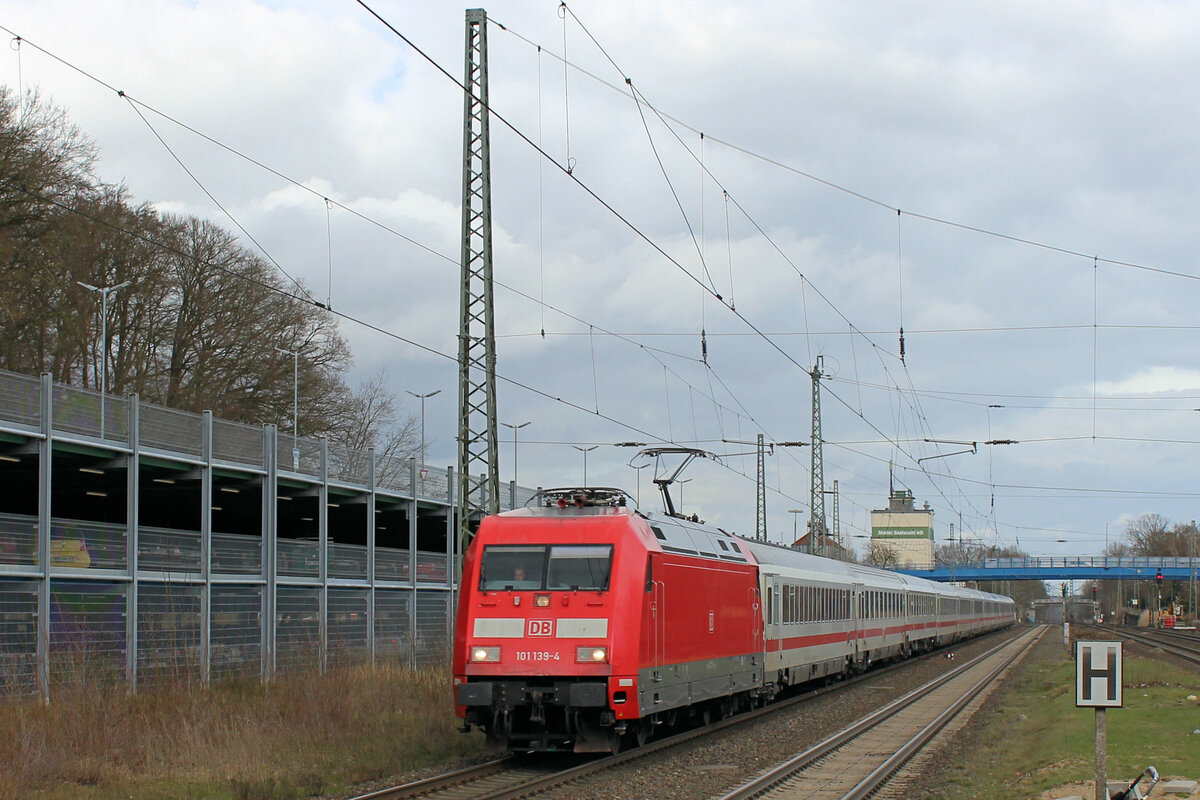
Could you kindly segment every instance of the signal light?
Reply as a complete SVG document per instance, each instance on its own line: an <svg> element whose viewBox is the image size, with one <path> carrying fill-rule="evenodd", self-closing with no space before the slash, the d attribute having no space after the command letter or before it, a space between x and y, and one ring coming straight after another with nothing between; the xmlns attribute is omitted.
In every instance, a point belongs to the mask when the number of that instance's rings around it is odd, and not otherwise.
<svg viewBox="0 0 1200 800"><path fill-rule="evenodd" d="M1157 572L1155 580L1160 587L1163 580L1163 575L1160 568Z"/></svg>

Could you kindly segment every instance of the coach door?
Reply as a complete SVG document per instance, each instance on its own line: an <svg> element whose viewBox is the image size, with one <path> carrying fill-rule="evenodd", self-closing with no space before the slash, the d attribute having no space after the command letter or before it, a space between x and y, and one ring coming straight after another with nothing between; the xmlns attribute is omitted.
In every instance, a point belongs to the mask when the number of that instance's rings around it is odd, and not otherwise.
<svg viewBox="0 0 1200 800"><path fill-rule="evenodd" d="M769 654L780 649L781 643L781 619L780 612L781 606L779 576L775 574L763 574L763 582L765 596L763 600L764 640L764 651Z"/></svg>
<svg viewBox="0 0 1200 800"><path fill-rule="evenodd" d="M851 594L852 600L851 618L849 622L848 634L853 640L854 661L861 661L861 640L860 633L863 622L863 593L862 585L857 583L853 585Z"/></svg>

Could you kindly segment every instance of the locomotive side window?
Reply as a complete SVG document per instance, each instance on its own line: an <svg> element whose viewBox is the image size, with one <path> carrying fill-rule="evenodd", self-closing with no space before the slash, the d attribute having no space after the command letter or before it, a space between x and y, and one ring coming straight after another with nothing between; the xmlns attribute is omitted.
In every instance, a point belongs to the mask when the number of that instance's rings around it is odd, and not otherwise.
<svg viewBox="0 0 1200 800"><path fill-rule="evenodd" d="M484 548L482 559L480 589L484 591L490 591L518 589L539 589L543 587L543 578L545 570L546 550L545 546L528 546L492 545Z"/></svg>
<svg viewBox="0 0 1200 800"><path fill-rule="evenodd" d="M553 545L550 549L546 588L551 589L561 589L604 590L608 589L612 558L612 545Z"/></svg>

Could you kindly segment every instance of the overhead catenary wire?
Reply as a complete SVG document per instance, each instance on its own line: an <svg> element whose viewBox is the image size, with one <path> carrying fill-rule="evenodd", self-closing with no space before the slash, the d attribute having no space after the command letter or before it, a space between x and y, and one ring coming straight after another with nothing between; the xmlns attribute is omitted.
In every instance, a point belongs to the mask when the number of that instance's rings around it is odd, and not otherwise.
<svg viewBox="0 0 1200 800"><path fill-rule="evenodd" d="M181 167L211 199L259 249L284 275L320 307L324 306L278 264L244 227L242 227L165 142L153 125L149 123L142 111L151 113L291 184L321 199L328 212L335 206L451 264L457 265L457 260L430 247L358 211L319 192L313 188L149 105L57 55L35 44L30 44L41 53L109 90L128 103ZM695 361L699 360L671 351L637 342L630 337L615 333L517 289L502 281L493 281L500 287L539 305L542 311L549 309L589 328L589 337L596 331L619 338L642 349L648 353L657 352L674 357ZM331 231L328 235L330 282L332 267ZM675 375L681 382L693 388L682 376ZM539 166L544 159L538 158Z"/></svg>
<svg viewBox="0 0 1200 800"><path fill-rule="evenodd" d="M576 18L576 22L580 22L581 28L593 41L604 56L623 78L625 84L629 89L629 94L638 104L638 113L642 122L643 128L646 128L646 132L655 153L655 160L659 162L660 169L664 170L664 175L666 176L665 170L662 166L661 158L658 154L658 150L654 149L653 138L649 133L648 127L646 124L646 119L642 113L641 115L641 103L637 101L643 101L644 99L639 92L635 89L629 76L623 72L606 51L595 38L575 15L574 12L569 12ZM911 374L908 374L906 361L904 327L904 323L902 323L902 287L901 290L901 307L901 317L899 343L899 359L902 371L904 370L906 382L911 390L915 389L912 382ZM896 235L898 235L898 242L896 242L896 253L898 251L898 269L901 269L900 265L902 264L901 255L902 255L900 238L902 217L900 209L894 209L896 213L896 224L898 224L898 230L896 230ZM914 415L916 415L919 424L924 427L928 427L928 421L923 412L919 407L919 403L913 403L912 407ZM862 405L859 405L859 409L856 411L858 416L878 433L882 433L875 424L866 418L862 410ZM895 448L900 452L904 452L906 456L916 463L918 468L923 469L920 465L920 459L898 446ZM936 482L932 482L937 492L941 494L944 500L951 505L953 505L952 501L941 490L941 488L936 486ZM893 381L898 398L904 398L908 396L908 393L900 390L900 386ZM797 362L790 358L792 357L787 355L785 351L780 348L774 342L770 341L769 337L764 337L771 344L789 359L794 363ZM845 400L837 396L835 392L830 392L838 401L845 405L847 409L854 411L850 404L846 403ZM803 290L806 284L810 283L805 277L804 275L797 270L800 276L800 281L802 281L802 300L803 298ZM830 307L834 308L834 311L838 311L835 305L822 295L822 299L826 301ZM766 235L766 231L764 231L755 223L761 234L770 241L770 237ZM882 349L878 347L873 341L871 346L876 349L877 353L882 353ZM902 418L902 414L900 414L900 410L898 407L898 414L895 421L899 423ZM647 104L648 107L658 114L658 109L655 108L648 103ZM805 372L809 372L807 367L797 365ZM691 151L683 145L685 150L695 158L695 154L691 154ZM678 196L676 196L677 204L682 212L682 206L678 202ZM887 372L887 366L883 364L884 372ZM850 324L853 330L853 325L847 318L847 323ZM703 160L696 161L700 162L703 170ZM900 271L900 278L902 284L902 271ZM838 312L844 319L846 315ZM695 234L692 234L692 240L695 240ZM787 259L785 254L785 258L791 265L791 260ZM561 8L565 7L565 3L559 6ZM701 258L703 264L703 254L701 251ZM809 315L805 313L805 320ZM667 178L669 185L670 183L670 178ZM739 313L737 317L743 317ZM679 139L678 134L676 134L676 138ZM700 141L703 142L703 135ZM683 144L681 139L679 144ZM749 325L749 320L745 320ZM672 185L672 194L674 189ZM686 222L686 215L684 215L685 220ZM781 248L779 253L782 254ZM670 130L670 126L666 127ZM689 230L691 230L689 222ZM775 249L779 249L777 245ZM817 294L821 294L819 290ZM728 303L724 304L728 307ZM755 329L758 332L762 332ZM754 327L754 325L749 326Z"/></svg>
<svg viewBox="0 0 1200 800"><path fill-rule="evenodd" d="M216 262L211 262L180 250L143 233L131 230L54 198L43 195L4 176L0 176L0 185L5 185L32 198L174 255L190 258L208 269L226 274L235 279L251 283L265 290L320 309L340 319L410 346L430 355L452 362L457 362L457 354L450 354L345 312L334 310L311 298L286 291L275 285L235 270ZM611 423L623 429L657 442L673 444L673 440L641 427L538 388L528 383L497 372L497 380L532 394ZM718 465L749 479L748 474L718 460Z"/></svg>
<svg viewBox="0 0 1200 800"><path fill-rule="evenodd" d="M594 332L590 327L589 330L588 334L590 338L594 338ZM861 405L861 401L860 399L859 405L859 409L858 409L861 416L862 410ZM730 296L730 305L732 305L732 296ZM891 390L898 390L898 387L895 387L895 389L888 389ZM731 285L732 283L732 269L731 271ZM1095 328L1095 321L1093 321L1093 328ZM712 374L707 370L706 370L706 374ZM565 65L565 59L564 61L564 72L566 68ZM911 378L909 381L910 387L911 385ZM542 163L540 159L539 160L539 164L541 164ZM544 306L541 306L544 312ZM754 335L752 334L743 334L746 335ZM1093 399L1094 401L1094 397L1093 395ZM857 382L856 385L858 385ZM710 388L711 390L711 385ZM718 417L719 419L719 414Z"/></svg>
<svg viewBox="0 0 1200 800"><path fill-rule="evenodd" d="M830 181L825 180L813 175L792 168L778 162L771 162L778 166L786 168L803 176L812 180L856 197L867 202L872 203L880 207L889 209L896 213L899 226L903 213L900 208L882 202L862 193L854 191ZM1004 235L1000 235L1001 238L1005 238L1011 240L1044 247L1060 252L1069 254L1082 256L1082 254L1063 248L1056 247L1024 239ZM633 88L631 82L626 81L629 87L628 92L622 91L620 88L606 82L589 73L586 73L591 77L609 86L617 91L632 97L636 100L641 99L639 95ZM967 226L960 223L953 223L955 227L958 227L990 235L996 233L985 229L972 226ZM1147 268L1153 271L1179 277L1194 278L1199 277L1182 273L1152 268ZM927 215L910 213L909 216L933 222L948 222L948 221ZM903 363L905 359L903 330L901 327L901 335L900 342L902 351L900 360ZM1111 260L1115 263L1127 266L1131 266L1144 267L1144 265L1133 265L1132 262L1118 262ZM734 148L741 150L747 154L759 158L763 157L742 148ZM695 132L699 132L696 128L682 124ZM914 411L917 411L918 417L924 416L914 406ZM907 380L910 386L912 385L911 376L908 376ZM655 109L656 113L662 114ZM863 416L860 412L859 417ZM728 144L723 141L722 144Z"/></svg>

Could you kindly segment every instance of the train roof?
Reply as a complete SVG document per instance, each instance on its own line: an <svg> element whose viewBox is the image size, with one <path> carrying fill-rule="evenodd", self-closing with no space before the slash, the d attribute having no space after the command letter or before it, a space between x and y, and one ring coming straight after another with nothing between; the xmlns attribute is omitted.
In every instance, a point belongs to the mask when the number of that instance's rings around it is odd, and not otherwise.
<svg viewBox="0 0 1200 800"><path fill-rule="evenodd" d="M817 582L854 582L880 589L924 591L967 599L991 599L1009 601L1007 597L951 584L946 584L875 567L817 556L780 545L745 538L692 518L655 513L643 513L626 505L628 494L618 489L572 489L544 490L526 507L500 513L501 518L558 519L589 517L623 518L645 522L662 551L741 563L755 563L768 571L774 566L786 568L790 574Z"/></svg>

